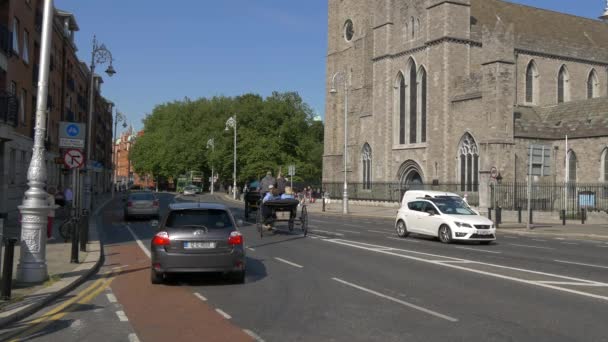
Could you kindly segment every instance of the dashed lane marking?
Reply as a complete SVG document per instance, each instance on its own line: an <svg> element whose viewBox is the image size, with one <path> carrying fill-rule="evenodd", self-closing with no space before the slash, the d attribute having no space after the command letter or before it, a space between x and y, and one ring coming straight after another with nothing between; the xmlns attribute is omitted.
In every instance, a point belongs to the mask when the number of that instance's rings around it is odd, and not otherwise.
<svg viewBox="0 0 608 342"><path fill-rule="evenodd" d="M289 261L281 258L275 257L274 259L276 260L292 266L299 268L303 268L304 267L300 265Z"/></svg>
<svg viewBox="0 0 608 342"><path fill-rule="evenodd" d="M128 338L129 342L140 342L140 341L136 334L134 333L130 333L128 336Z"/></svg>
<svg viewBox="0 0 608 342"><path fill-rule="evenodd" d="M248 247L247 248L247 249L254 252L256 250L254 248Z"/></svg>
<svg viewBox="0 0 608 342"><path fill-rule="evenodd" d="M351 283L341 279L333 277L332 280L333 280L356 289L369 293L388 300L408 307L428 314L452 322L458 322L458 319L436 312L408 302L392 297L383 294L367 288Z"/></svg>
<svg viewBox="0 0 608 342"><path fill-rule="evenodd" d="M340 233L339 233L328 231L323 230L315 229L315 232L319 232L326 233L339 236L344 236L344 234Z"/></svg>
<svg viewBox="0 0 608 342"><path fill-rule="evenodd" d="M361 234L360 232L350 230L336 229L336 231L344 232L346 233Z"/></svg>
<svg viewBox="0 0 608 342"><path fill-rule="evenodd" d="M145 247L143 243L137 236L128 224L126 227L136 241L138 245L146 255L149 258L151 258L151 254L149 250Z"/></svg>
<svg viewBox="0 0 608 342"><path fill-rule="evenodd" d="M119 310L121 311L116 311L116 316L117 314L118 318L121 322L125 322L128 321L128 318L124 312L125 311Z"/></svg>
<svg viewBox="0 0 608 342"><path fill-rule="evenodd" d="M404 242L419 243L421 242L419 241L410 239L402 238L398 238L387 236L387 239L395 240Z"/></svg>
<svg viewBox="0 0 608 342"><path fill-rule="evenodd" d="M252 331L248 329L243 329L244 332L251 337L257 342L264 342L264 340L258 335Z"/></svg>
<svg viewBox="0 0 608 342"><path fill-rule="evenodd" d="M578 243L570 242L561 242L561 244L570 245L579 245Z"/></svg>
<svg viewBox="0 0 608 342"><path fill-rule="evenodd" d="M531 239L532 241L541 242L547 242L547 240L537 239Z"/></svg>
<svg viewBox="0 0 608 342"><path fill-rule="evenodd" d="M112 303L116 303L117 301L117 299L114 294L110 293L107 293L106 295L109 302Z"/></svg>
<svg viewBox="0 0 608 342"><path fill-rule="evenodd" d="M530 248L541 249L554 250L554 248L549 247L535 246L531 245L513 244L509 244L509 245L521 247Z"/></svg>
<svg viewBox="0 0 608 342"><path fill-rule="evenodd" d="M207 298L205 297L199 293L194 292L196 293L193 294L202 301L207 301Z"/></svg>
<svg viewBox="0 0 608 342"><path fill-rule="evenodd" d="M370 230L366 230L369 232L381 234L386 234L391 233L390 231L386 231Z"/></svg>
<svg viewBox="0 0 608 342"><path fill-rule="evenodd" d="M228 320L232 318L231 316L222 310L218 308L217 308L214 310L226 319L228 319Z"/></svg>
<svg viewBox="0 0 608 342"><path fill-rule="evenodd" d="M493 251L481 249L472 248L464 247L453 247L456 249L468 250L480 252L495 254L502 254L502 252L498 251Z"/></svg>
<svg viewBox="0 0 608 342"><path fill-rule="evenodd" d="M608 266L599 265L575 262L560 260L553 260L556 262L568 264L579 265L584 266L597 268L608 269Z"/></svg>

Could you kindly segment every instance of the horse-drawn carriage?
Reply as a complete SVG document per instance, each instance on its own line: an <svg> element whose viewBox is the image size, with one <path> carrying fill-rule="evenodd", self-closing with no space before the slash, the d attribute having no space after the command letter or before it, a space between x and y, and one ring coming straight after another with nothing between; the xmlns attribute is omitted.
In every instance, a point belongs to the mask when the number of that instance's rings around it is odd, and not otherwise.
<svg viewBox="0 0 608 342"><path fill-rule="evenodd" d="M307 235L308 227L308 215L306 205L301 206L300 214L298 217L298 205L301 203L295 199L282 199L280 200L270 200L263 203L261 199L258 203L258 209L256 219L256 225L261 238L263 236L266 229L264 226L267 225L274 229L274 225L278 222L288 222L288 231L292 232L297 224L305 236ZM279 217L278 213L289 213L289 219L279 218ZM264 210L268 213L267 217L264 217Z"/></svg>

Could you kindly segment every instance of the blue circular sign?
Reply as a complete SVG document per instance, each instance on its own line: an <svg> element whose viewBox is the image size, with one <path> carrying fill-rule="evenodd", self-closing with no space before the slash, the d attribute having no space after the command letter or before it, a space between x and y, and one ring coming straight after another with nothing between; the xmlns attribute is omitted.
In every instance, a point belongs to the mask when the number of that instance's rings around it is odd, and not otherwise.
<svg viewBox="0 0 608 342"><path fill-rule="evenodd" d="M79 135L79 129L78 125L74 124L71 124L67 126L66 131L67 135L71 137L74 137Z"/></svg>

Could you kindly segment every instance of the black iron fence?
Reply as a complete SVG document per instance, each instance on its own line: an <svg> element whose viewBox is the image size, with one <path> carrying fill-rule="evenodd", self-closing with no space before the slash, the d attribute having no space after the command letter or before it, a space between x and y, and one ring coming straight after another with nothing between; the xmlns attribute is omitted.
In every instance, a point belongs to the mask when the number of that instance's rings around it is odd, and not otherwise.
<svg viewBox="0 0 608 342"><path fill-rule="evenodd" d="M372 183L371 185L366 183L348 183L348 195L350 200L371 201L396 202L400 202L404 193L408 190L420 190L443 191L457 194L461 196L467 195L467 200L470 205L475 206L479 205L479 197L478 192L473 192L461 191L461 185L456 183L442 184L426 184L405 186L402 184L395 182L393 183ZM343 194L344 183L324 183L323 188L331 198L341 199Z"/></svg>
<svg viewBox="0 0 608 342"><path fill-rule="evenodd" d="M549 184L533 184L531 188L530 205L531 209L539 211L560 211L565 209L568 213L578 213L582 208L592 211L608 211L608 183L589 184L575 183L553 183ZM497 206L505 210L516 210L519 208L527 210L528 206L528 185L524 182L517 182L515 183L504 183L491 186L491 202L495 208Z"/></svg>

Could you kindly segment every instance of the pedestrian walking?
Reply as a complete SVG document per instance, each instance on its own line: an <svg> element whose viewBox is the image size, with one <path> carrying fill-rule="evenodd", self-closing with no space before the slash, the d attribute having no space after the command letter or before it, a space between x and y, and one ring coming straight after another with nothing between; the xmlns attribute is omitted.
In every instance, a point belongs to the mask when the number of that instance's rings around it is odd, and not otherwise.
<svg viewBox="0 0 608 342"><path fill-rule="evenodd" d="M64 196L66 205L68 208L72 208L73 204L73 193L71 188L70 187L66 187L66 188L64 191Z"/></svg>
<svg viewBox="0 0 608 342"><path fill-rule="evenodd" d="M264 195L270 191L270 185L275 186L276 184L276 179L272 176L272 172L268 170L265 177L261 179L260 186L260 193Z"/></svg>
<svg viewBox="0 0 608 342"><path fill-rule="evenodd" d="M276 181L277 183L277 188L280 194L281 194L285 193L285 189L287 184L287 182L285 178L280 172L279 175Z"/></svg>
<svg viewBox="0 0 608 342"><path fill-rule="evenodd" d="M47 217L47 239L51 239L52 235L53 221L54 223L55 214L55 210L57 206L55 202L55 196L54 196L56 192L55 188L51 187L50 187L47 192L47 206L49 207L49 211Z"/></svg>

